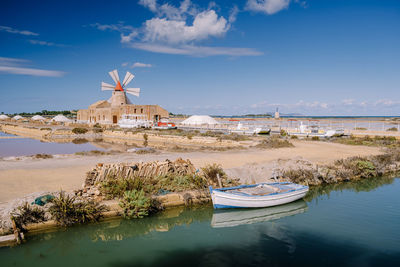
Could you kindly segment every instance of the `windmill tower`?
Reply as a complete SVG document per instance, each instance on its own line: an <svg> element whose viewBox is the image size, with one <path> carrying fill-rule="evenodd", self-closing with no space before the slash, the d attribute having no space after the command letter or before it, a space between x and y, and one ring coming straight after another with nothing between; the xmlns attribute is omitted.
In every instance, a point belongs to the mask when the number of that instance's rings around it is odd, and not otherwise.
<svg viewBox="0 0 400 267"><path fill-rule="evenodd" d="M114 81L115 82L115 86L104 82L101 83L101 90L104 91L108 90L112 90L112 97L107 101L110 102L112 107L120 106L123 105L128 104L132 104L126 95L126 93L139 97L140 92L140 88L126 88L126 87L132 80L135 76L129 72L127 72L123 81L121 85L121 83L119 79L118 71L116 70L112 70L114 71L109 72L109 74Z"/></svg>

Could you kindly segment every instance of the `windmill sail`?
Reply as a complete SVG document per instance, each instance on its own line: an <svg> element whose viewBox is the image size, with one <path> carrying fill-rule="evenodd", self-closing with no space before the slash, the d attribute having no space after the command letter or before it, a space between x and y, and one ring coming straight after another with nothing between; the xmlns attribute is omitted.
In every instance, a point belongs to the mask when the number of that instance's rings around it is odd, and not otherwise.
<svg viewBox="0 0 400 267"><path fill-rule="evenodd" d="M102 82L101 85L101 89L102 91L109 90L114 90L115 86L112 85L104 82Z"/></svg>
<svg viewBox="0 0 400 267"><path fill-rule="evenodd" d="M118 81L119 83L119 78L118 71L116 70L112 70L114 71L109 72L109 74L117 85Z"/></svg>
<svg viewBox="0 0 400 267"><path fill-rule="evenodd" d="M127 84L129 84L134 77L135 77L132 73L128 72L127 72L123 81L122 86L123 87L127 86Z"/></svg>
<svg viewBox="0 0 400 267"><path fill-rule="evenodd" d="M139 97L140 92L140 88L126 88L125 90L127 91L125 92L135 96Z"/></svg>

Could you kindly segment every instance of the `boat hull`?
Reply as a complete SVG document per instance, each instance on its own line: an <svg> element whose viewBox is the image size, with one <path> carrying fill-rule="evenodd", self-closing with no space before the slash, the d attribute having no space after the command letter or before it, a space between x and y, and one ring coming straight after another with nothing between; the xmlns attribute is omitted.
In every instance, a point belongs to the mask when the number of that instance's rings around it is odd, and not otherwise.
<svg viewBox="0 0 400 267"><path fill-rule="evenodd" d="M215 209L226 208L254 208L269 207L286 204L300 199L306 195L308 191L308 186L302 186L298 189L283 193L277 193L261 196L253 196L249 195L245 196L234 194L227 192L220 191L217 189L213 190L211 187L210 189L213 205Z"/></svg>

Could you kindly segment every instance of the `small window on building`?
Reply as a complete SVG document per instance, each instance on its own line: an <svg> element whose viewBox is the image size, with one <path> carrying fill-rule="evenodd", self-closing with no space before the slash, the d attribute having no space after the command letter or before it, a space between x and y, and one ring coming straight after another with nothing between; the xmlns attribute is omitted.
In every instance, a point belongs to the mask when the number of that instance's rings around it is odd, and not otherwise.
<svg viewBox="0 0 400 267"><path fill-rule="evenodd" d="M134 113L136 113L136 107L134 110Z"/></svg>
<svg viewBox="0 0 400 267"><path fill-rule="evenodd" d="M103 115L103 122L105 119L105 115Z"/></svg>
<svg viewBox="0 0 400 267"><path fill-rule="evenodd" d="M143 113L143 107L141 110L141 113Z"/></svg>

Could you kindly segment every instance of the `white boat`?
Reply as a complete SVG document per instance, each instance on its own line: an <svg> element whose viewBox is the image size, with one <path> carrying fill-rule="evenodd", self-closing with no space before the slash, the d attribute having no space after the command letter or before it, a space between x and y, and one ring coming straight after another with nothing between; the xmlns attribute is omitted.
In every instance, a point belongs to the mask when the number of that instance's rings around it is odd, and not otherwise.
<svg viewBox="0 0 400 267"><path fill-rule="evenodd" d="M265 208L253 209L229 209L215 211L212 216L211 225L214 228L230 227L247 224L250 224L268 221L275 220L285 217L294 215L305 212L308 207L304 200L299 200L297 201L283 205Z"/></svg>
<svg viewBox="0 0 400 267"><path fill-rule="evenodd" d="M152 124L152 122L146 119L146 115L136 114L125 114L121 116L123 117L118 121L118 126L122 128L150 128Z"/></svg>
<svg viewBox="0 0 400 267"><path fill-rule="evenodd" d="M278 182L274 183L262 183L251 185L244 185L233 187L214 189L210 186L209 189L211 194L213 205L215 209L222 208L255 208L277 206L295 201L304 197L309 190L308 186L305 186L288 182Z"/></svg>

